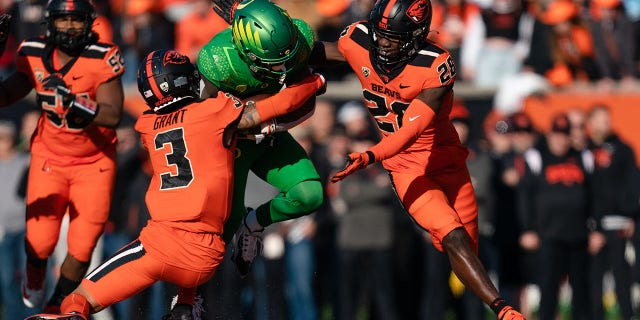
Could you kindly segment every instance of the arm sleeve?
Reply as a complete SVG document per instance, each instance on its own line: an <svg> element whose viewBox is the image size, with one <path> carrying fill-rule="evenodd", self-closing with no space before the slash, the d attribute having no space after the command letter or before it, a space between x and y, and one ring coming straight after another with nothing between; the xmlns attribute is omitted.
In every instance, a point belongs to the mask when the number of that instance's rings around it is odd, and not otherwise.
<svg viewBox="0 0 640 320"><path fill-rule="evenodd" d="M262 121L266 121L278 116L286 114L298 108L308 99L316 93L316 91L324 85L324 80L318 74L314 74L299 82L286 88L270 97L256 102L256 109Z"/></svg>
<svg viewBox="0 0 640 320"><path fill-rule="evenodd" d="M436 115L434 111L424 102L418 99L414 99L409 105L403 116L403 125L399 130L390 135L383 138L380 142L369 149L374 155L375 161L381 161L389 158L404 150L414 143L432 122ZM414 119L412 122L408 119Z"/></svg>

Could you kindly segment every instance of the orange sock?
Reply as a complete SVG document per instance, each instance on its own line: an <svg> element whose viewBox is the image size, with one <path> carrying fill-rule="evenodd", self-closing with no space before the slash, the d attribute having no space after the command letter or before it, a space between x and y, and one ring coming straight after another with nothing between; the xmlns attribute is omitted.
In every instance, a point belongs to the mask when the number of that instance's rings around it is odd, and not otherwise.
<svg viewBox="0 0 640 320"><path fill-rule="evenodd" d="M62 301L61 308L61 313L71 313L73 312L81 314L84 318L84 319L88 319L90 312L90 305L88 301L84 296L77 293L71 293Z"/></svg>

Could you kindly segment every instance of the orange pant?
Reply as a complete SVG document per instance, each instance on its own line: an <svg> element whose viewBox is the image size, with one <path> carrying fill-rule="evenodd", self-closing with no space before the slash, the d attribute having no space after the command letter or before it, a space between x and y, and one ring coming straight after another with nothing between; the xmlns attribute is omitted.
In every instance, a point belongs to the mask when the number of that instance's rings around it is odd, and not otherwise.
<svg viewBox="0 0 640 320"><path fill-rule="evenodd" d="M475 196L468 171L465 167L456 172L449 172L432 175L417 176L413 174L391 172L392 181L396 192L405 209L417 224L431 234L434 245L439 251L443 251L442 239L454 229L464 227L471 240L471 246L477 253L478 243L478 214Z"/></svg>
<svg viewBox="0 0 640 320"><path fill-rule="evenodd" d="M114 159L105 156L94 163L70 166L60 166L52 164L45 158L34 155L31 160L28 179L26 219L26 238L29 251L41 259L48 258L53 252L58 240L63 216L68 211L70 218L70 223L67 238L68 253L78 261L85 262L90 261L91 254L108 218L115 176L116 166Z"/></svg>
<svg viewBox="0 0 640 320"><path fill-rule="evenodd" d="M224 243L219 235L215 235L216 247L221 247L221 251L213 250L209 257L209 269L197 271L178 267L173 264L169 264L160 259L152 252L147 251L144 244L140 239L136 240L122 248L98 267L89 273L81 285L89 294L97 304L104 308L137 294L157 281L165 281L173 283L183 288L195 288L209 280L224 257ZM79 312L83 310L73 310L71 306L69 310L60 310L64 312ZM63 307L68 305L63 302Z"/></svg>

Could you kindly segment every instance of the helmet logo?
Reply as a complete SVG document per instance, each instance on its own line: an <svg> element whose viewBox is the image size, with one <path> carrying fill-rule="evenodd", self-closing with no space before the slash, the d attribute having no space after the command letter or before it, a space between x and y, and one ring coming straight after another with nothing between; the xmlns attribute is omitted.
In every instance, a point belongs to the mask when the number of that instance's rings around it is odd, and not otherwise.
<svg viewBox="0 0 640 320"><path fill-rule="evenodd" d="M182 64L187 63L187 57L173 50L168 50L170 51L167 51L163 58L163 65L172 64Z"/></svg>
<svg viewBox="0 0 640 320"><path fill-rule="evenodd" d="M425 21L429 15L430 6L427 0L415 0L409 7L406 12L407 17L413 22L417 24L421 24L425 22Z"/></svg>
<svg viewBox="0 0 640 320"><path fill-rule="evenodd" d="M250 46L256 48L261 51L264 51L262 47L261 40L259 36L257 31L253 32L252 33L251 24L249 21L243 27L243 23L242 19L234 20L234 25L232 26L233 38L241 41L245 47Z"/></svg>

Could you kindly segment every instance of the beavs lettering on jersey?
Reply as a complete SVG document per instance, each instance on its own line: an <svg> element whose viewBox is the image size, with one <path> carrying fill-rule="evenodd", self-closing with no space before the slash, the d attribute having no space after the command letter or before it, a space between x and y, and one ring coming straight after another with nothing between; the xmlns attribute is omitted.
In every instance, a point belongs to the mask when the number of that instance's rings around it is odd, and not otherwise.
<svg viewBox="0 0 640 320"><path fill-rule="evenodd" d="M545 173L546 181L550 184L559 184L561 183L568 186L579 184L583 184L585 179L583 171L576 165L571 163L560 163L562 164L550 165L545 169Z"/></svg>
<svg viewBox="0 0 640 320"><path fill-rule="evenodd" d="M184 122L184 117L186 110L182 109L165 115L161 115L157 116L155 120L153 129L156 130L165 127Z"/></svg>
<svg viewBox="0 0 640 320"><path fill-rule="evenodd" d="M372 83L371 86L371 90L375 92L383 94L397 99L401 99L399 92L390 89L384 86L379 85Z"/></svg>

